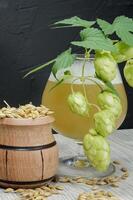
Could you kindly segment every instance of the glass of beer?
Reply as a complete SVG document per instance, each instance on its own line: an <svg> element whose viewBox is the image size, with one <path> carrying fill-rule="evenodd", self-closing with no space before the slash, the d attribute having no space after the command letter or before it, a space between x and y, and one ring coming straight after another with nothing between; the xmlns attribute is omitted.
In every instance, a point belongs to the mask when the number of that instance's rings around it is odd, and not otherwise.
<svg viewBox="0 0 133 200"><path fill-rule="evenodd" d="M68 79L51 90L52 86L53 88L57 82L52 73L51 73L43 94L42 99L42 104L44 104L52 110L54 111L55 122L53 126L54 130L59 133L65 136L76 140L77 141L82 141L85 134L87 134L89 129L94 128L94 122L93 115L97 112L96 108L92 109L88 118L83 117L76 114L71 111L68 105L67 99L69 94L71 93L71 84L74 91L79 91L83 92L83 88L81 80L78 79L74 81L73 78ZM105 176L111 174L114 169L115 168L111 165L106 173L98 172L92 168L90 170L88 165L84 166L85 169L80 168L73 164L74 162L76 163L79 158L68 158L66 159L62 159L62 165L66 165L66 167L69 167L69 174L73 176L74 170L76 170L76 175L96 177L97 176ZM122 105L122 112L119 118L116 123L116 129L121 125L125 118L127 111L127 99L124 87L120 73L117 67L117 76L112 82L115 88L119 93ZM86 80L85 83L86 94L89 101L94 104L97 104L97 96L100 92L100 88L95 83L90 80ZM81 55L77 55L77 58L73 65L69 68L73 77L77 77L81 76L83 63L83 59ZM93 76L94 78L95 71L93 62L93 58L90 58L86 63L84 70L84 76ZM58 77L62 75L63 71L60 71ZM90 171L88 174L88 168ZM81 161L83 159L80 157Z"/></svg>

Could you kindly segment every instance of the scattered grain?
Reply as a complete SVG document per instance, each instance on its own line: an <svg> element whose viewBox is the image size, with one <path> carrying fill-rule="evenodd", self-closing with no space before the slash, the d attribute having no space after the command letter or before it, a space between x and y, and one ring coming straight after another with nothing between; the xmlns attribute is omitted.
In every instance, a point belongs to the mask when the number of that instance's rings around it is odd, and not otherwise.
<svg viewBox="0 0 133 200"><path fill-rule="evenodd" d="M113 163L113 164L120 165L122 163L118 160L114 160Z"/></svg>
<svg viewBox="0 0 133 200"><path fill-rule="evenodd" d="M94 192L85 193L79 194L78 199L76 200L119 200L119 198L115 196L115 195L110 192L105 191L101 190L100 191Z"/></svg>
<svg viewBox="0 0 133 200"><path fill-rule="evenodd" d="M122 172L128 172L127 168L123 167L121 169Z"/></svg>
<svg viewBox="0 0 133 200"><path fill-rule="evenodd" d="M10 188L8 188L3 191L7 193L14 192L14 189Z"/></svg>
<svg viewBox="0 0 133 200"><path fill-rule="evenodd" d="M47 200L47 198L53 195L61 194L60 193L59 191L63 190L63 187L59 185L49 185L47 184L39 188L31 189L19 189L13 190L15 189L9 188L5 189L4 192L14 192L19 194L22 200Z"/></svg>

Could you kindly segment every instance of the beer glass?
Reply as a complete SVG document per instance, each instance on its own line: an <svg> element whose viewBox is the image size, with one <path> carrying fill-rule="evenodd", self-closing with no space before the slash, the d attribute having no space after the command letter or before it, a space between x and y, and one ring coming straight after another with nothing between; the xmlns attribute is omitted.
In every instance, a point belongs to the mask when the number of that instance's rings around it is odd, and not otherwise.
<svg viewBox="0 0 133 200"><path fill-rule="evenodd" d="M72 78L68 79L51 90L57 82L52 73L51 73L44 91L42 98L42 103L54 111L55 122L53 126L54 130L58 133L70 138L74 139L80 143L82 140L85 134L87 134L89 129L94 127L94 122L93 115L97 112L97 108L90 109L90 113L89 118L83 117L76 114L71 111L68 105L67 99L69 94L71 93L71 88L72 86L74 91L80 91L83 93L84 87L83 89L82 81L78 79L74 81L73 77L77 77L81 76L83 63L83 59L82 55L77 55L77 58L73 65L70 68L71 73L73 76ZM64 165L69 168L67 175L72 175L76 172L76 175L88 177L89 176L93 177L106 176L111 174L115 170L112 164L109 168L105 173L98 172L86 163L83 167L76 167L75 163L79 163L76 161L84 159L80 156L75 158L71 158L63 159L61 165ZM118 67L117 68L117 76L112 82L115 88L119 93L122 105L122 112L119 118L116 123L116 129L121 125L125 118L127 111L127 99L122 79ZM97 104L97 96L100 92L100 88L91 80L87 79L84 83L85 83L85 88L87 97L90 103ZM84 76L94 77L95 71L93 62L94 58L91 58L86 61L86 64L84 70ZM58 73L58 77L62 75L62 70Z"/></svg>

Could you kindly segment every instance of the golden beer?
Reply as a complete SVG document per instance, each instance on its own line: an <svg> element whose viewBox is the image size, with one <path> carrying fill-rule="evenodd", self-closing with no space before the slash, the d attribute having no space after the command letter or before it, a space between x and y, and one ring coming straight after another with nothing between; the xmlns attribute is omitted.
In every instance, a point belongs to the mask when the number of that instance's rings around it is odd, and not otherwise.
<svg viewBox="0 0 133 200"><path fill-rule="evenodd" d="M56 81L52 75L50 75L49 79L45 88L42 99L42 103L54 111L54 115L55 119L54 128L57 132L71 138L79 140L82 140L84 136L88 131L90 128L94 128L94 121L93 116L96 111L97 113L97 109L92 107L90 111L90 116L88 117L83 117L76 114L71 111L68 105L67 100L68 96L71 92L71 84L73 80L70 80L63 83L57 86L57 87L50 91L50 90L56 83ZM127 111L127 99L121 77L120 76L119 70L118 69L118 74L116 78L113 82L114 85L120 96L123 110L121 115L116 124L116 129L120 126L124 119ZM97 96L100 92L100 88L92 82L88 81L85 82L85 87L87 95L87 97L90 103L97 104ZM71 73L76 76L81 74L81 61L75 61L77 62L72 66ZM88 75L93 75L94 73L94 69L93 64L92 62L88 62L85 68L85 76ZM73 87L74 91L81 91L83 94L83 88L82 84L80 80L78 80L73 83Z"/></svg>

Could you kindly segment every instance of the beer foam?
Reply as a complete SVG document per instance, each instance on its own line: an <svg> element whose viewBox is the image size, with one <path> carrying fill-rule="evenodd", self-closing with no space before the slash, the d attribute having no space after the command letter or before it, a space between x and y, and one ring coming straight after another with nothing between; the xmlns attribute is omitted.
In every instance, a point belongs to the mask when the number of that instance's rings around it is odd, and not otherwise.
<svg viewBox="0 0 133 200"><path fill-rule="evenodd" d="M72 83L73 81L73 84L81 84L81 80L75 80L75 78L76 76L77 77L81 76L82 72L83 61L81 62L80 60L76 60L74 63L69 69L71 73L74 77L70 79L64 81L64 83ZM93 76L94 78L95 70L93 60L89 60L91 61L87 61L84 69L84 75L87 76ZM118 68L117 66L117 74L115 78L112 82L112 84L120 84L122 83L122 79ZM63 77L64 71L63 69L62 69L58 71L57 76L59 80ZM50 81L55 82L56 82L56 80L52 73L51 72L49 79ZM95 83L87 79L85 82L85 84L87 84L94 85Z"/></svg>

